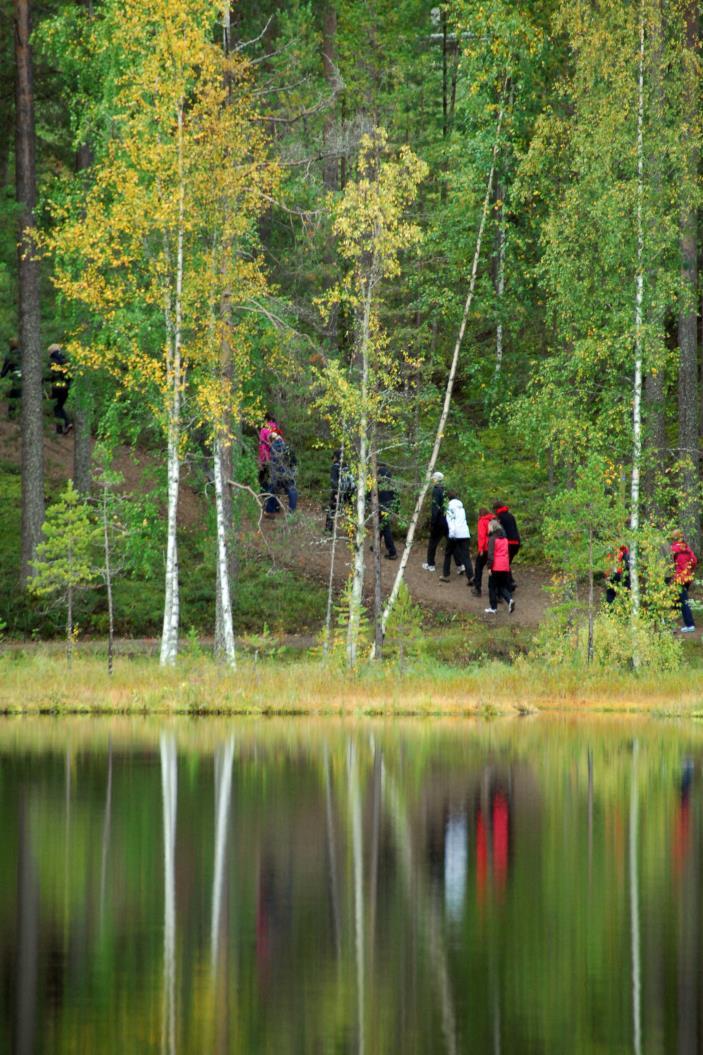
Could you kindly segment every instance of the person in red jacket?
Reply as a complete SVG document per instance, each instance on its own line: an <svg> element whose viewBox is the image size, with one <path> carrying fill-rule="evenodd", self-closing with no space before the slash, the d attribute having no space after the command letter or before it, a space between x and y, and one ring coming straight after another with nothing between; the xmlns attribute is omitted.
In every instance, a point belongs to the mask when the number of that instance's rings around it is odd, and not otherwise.
<svg viewBox="0 0 703 1055"><path fill-rule="evenodd" d="M505 532L497 519L491 519L488 530L488 547L487 562L490 572L488 584L489 590L490 607L484 610L489 614L496 614L499 596L507 602L509 614L513 613L515 607L510 588L510 561L508 540Z"/></svg>
<svg viewBox="0 0 703 1055"><path fill-rule="evenodd" d="M488 559L488 528L493 516L486 507L480 507L477 525L477 554L473 579L467 581L467 585L472 588L473 594L479 598L482 594L482 581L483 571Z"/></svg>
<svg viewBox="0 0 703 1055"><path fill-rule="evenodd" d="M697 558L693 551L684 540L683 534L679 529L673 533L670 548L674 564L674 580L679 588L679 601L684 624L680 629L682 633L694 632L696 628L689 602L688 591L690 586L694 579L694 571L697 564Z"/></svg>
<svg viewBox="0 0 703 1055"><path fill-rule="evenodd" d="M520 535L514 515L510 511L508 506L500 501L496 501L493 505L494 516L496 517L504 531L508 542L510 566L509 579L511 593L517 587L512 574L512 564L520 549L521 545L521 540Z"/></svg>

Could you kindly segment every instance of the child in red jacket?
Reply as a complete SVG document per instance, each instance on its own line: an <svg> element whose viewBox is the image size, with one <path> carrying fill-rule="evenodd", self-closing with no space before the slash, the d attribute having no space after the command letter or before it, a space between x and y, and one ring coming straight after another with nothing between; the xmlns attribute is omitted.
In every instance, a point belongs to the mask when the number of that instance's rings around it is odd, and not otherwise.
<svg viewBox="0 0 703 1055"><path fill-rule="evenodd" d="M513 613L515 606L509 586L510 582L510 557L508 539L498 519L491 519L488 530L488 548L487 563L490 570L489 581L489 591L490 607L484 610L489 614L496 614L499 596L507 602L509 614Z"/></svg>

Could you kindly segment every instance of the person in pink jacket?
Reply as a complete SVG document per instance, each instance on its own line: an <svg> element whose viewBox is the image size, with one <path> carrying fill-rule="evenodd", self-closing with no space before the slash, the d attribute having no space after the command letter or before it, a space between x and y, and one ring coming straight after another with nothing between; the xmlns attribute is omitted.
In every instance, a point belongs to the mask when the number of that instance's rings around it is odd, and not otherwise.
<svg viewBox="0 0 703 1055"><path fill-rule="evenodd" d="M271 457L271 443L272 435L277 433L282 436L282 429L271 415L267 415L264 426L259 431L258 437L259 441L258 449L259 483L262 489L268 486L269 464Z"/></svg>
<svg viewBox="0 0 703 1055"><path fill-rule="evenodd" d="M490 522L488 530L488 545L487 564L490 573L488 582L489 590L490 607L485 609L485 613L496 614L497 610L498 599L502 598L508 605L508 610L511 615L515 606L509 586L510 582L510 557L508 540L499 520L495 519Z"/></svg>

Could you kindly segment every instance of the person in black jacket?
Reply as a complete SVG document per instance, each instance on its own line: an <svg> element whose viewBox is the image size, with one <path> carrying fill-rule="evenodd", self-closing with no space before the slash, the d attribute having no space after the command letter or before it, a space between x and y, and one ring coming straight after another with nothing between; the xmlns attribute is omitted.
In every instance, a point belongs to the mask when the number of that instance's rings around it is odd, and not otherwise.
<svg viewBox="0 0 703 1055"><path fill-rule="evenodd" d="M333 532L335 518L338 514L337 501L339 496L339 515L343 512L344 506L350 504L355 493L356 487L353 473L344 459L342 450L338 449L334 453L330 474L331 493L326 518L326 531Z"/></svg>
<svg viewBox="0 0 703 1055"><path fill-rule="evenodd" d="M8 418L12 420L17 417L21 406L21 352L19 342L16 338L12 338L0 372L0 380L9 377L10 387L7 394L8 400Z"/></svg>
<svg viewBox="0 0 703 1055"><path fill-rule="evenodd" d="M508 543L510 570L510 579L509 588L511 592L517 587L512 574L512 565L513 561L520 549L521 545L521 539L515 518L506 504L497 501L493 503L493 509L494 513L505 533Z"/></svg>
<svg viewBox="0 0 703 1055"><path fill-rule="evenodd" d="M397 560L397 552L391 529L391 519L396 510L397 496L392 486L392 475L388 465L379 462L378 469L378 491L380 522L380 534L384 541L386 548L385 557L390 560Z"/></svg>
<svg viewBox="0 0 703 1055"><path fill-rule="evenodd" d="M67 373L68 359L59 344L51 344L48 349L51 375L51 398L54 404L54 416L56 420L56 433L63 435L67 434L73 426L65 410L65 404L68 398L70 385L70 378Z"/></svg>
<svg viewBox="0 0 703 1055"><path fill-rule="evenodd" d="M431 505L430 532L426 561L422 566L425 571L436 571L435 565L436 551L440 541L448 535L448 528L446 516L446 507L445 492L443 483L444 475L440 472L434 472L432 476L433 486Z"/></svg>

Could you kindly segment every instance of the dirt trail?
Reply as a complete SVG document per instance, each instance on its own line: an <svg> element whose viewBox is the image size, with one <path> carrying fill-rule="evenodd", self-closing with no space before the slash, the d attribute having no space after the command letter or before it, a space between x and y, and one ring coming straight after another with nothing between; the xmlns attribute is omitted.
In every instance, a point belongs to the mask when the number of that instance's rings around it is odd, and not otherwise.
<svg viewBox="0 0 703 1055"><path fill-rule="evenodd" d="M438 549L436 573L424 572L421 567L426 555L426 539L418 539L404 575L414 601L435 611L460 612L491 622L536 628L543 618L550 599L545 589L550 577L546 568L526 565L520 556L513 569L517 583L514 614L509 616L505 605L500 604L496 616L483 612L488 605L487 576L484 572L483 596L477 599L467 587L465 576L458 576L453 563L450 583L439 582L444 545ZM289 568L326 584L329 576L331 539L324 529L324 513L321 502L303 501L295 518L280 514L275 520L262 520L260 535L253 521L239 536L246 547L250 543L261 558L270 557L275 565ZM114 465L124 476L123 491L143 493L153 489L153 475L158 455L120 446L116 451ZM73 432L66 436L55 435L48 423L45 432L45 466L48 479L57 484L71 475L73 463ZM189 487L185 471L179 504L179 524L193 527L204 520L205 512L203 498ZM18 466L20 461L19 424L0 419L0 458ZM346 538L339 538L335 563L335 586L341 589L348 576L350 561ZM389 593L399 564L382 558L382 580L384 597ZM371 600L373 557L368 539L367 600ZM403 544L397 541L398 553L402 556Z"/></svg>
<svg viewBox="0 0 703 1055"><path fill-rule="evenodd" d="M404 576L414 601L434 610L466 613L489 622L508 623L536 629L542 620L550 600L545 588L549 581L547 569L525 565L520 556L514 566L514 574L518 587L515 593L515 612L509 617L506 605L500 604L496 615L485 614L484 610L488 605L487 575L484 571L483 596L477 599L467 587L465 575L458 576L453 563L450 583L440 582L443 545L438 549L435 574L421 569L426 556L426 539L420 539L415 544ZM332 539L324 532L324 514L311 503L303 503L294 519L282 515L273 520L264 520L262 524L263 539L257 548L264 553L268 550L276 562L322 581L328 582ZM337 546L335 565L335 585L341 587L347 578L350 564L349 550L345 539L340 539ZM399 563L382 558L382 580L384 595L389 594ZM367 593L372 589L373 554L370 550L372 541L368 538ZM399 558L403 551L402 542L397 542ZM386 549L381 541L382 553Z"/></svg>

